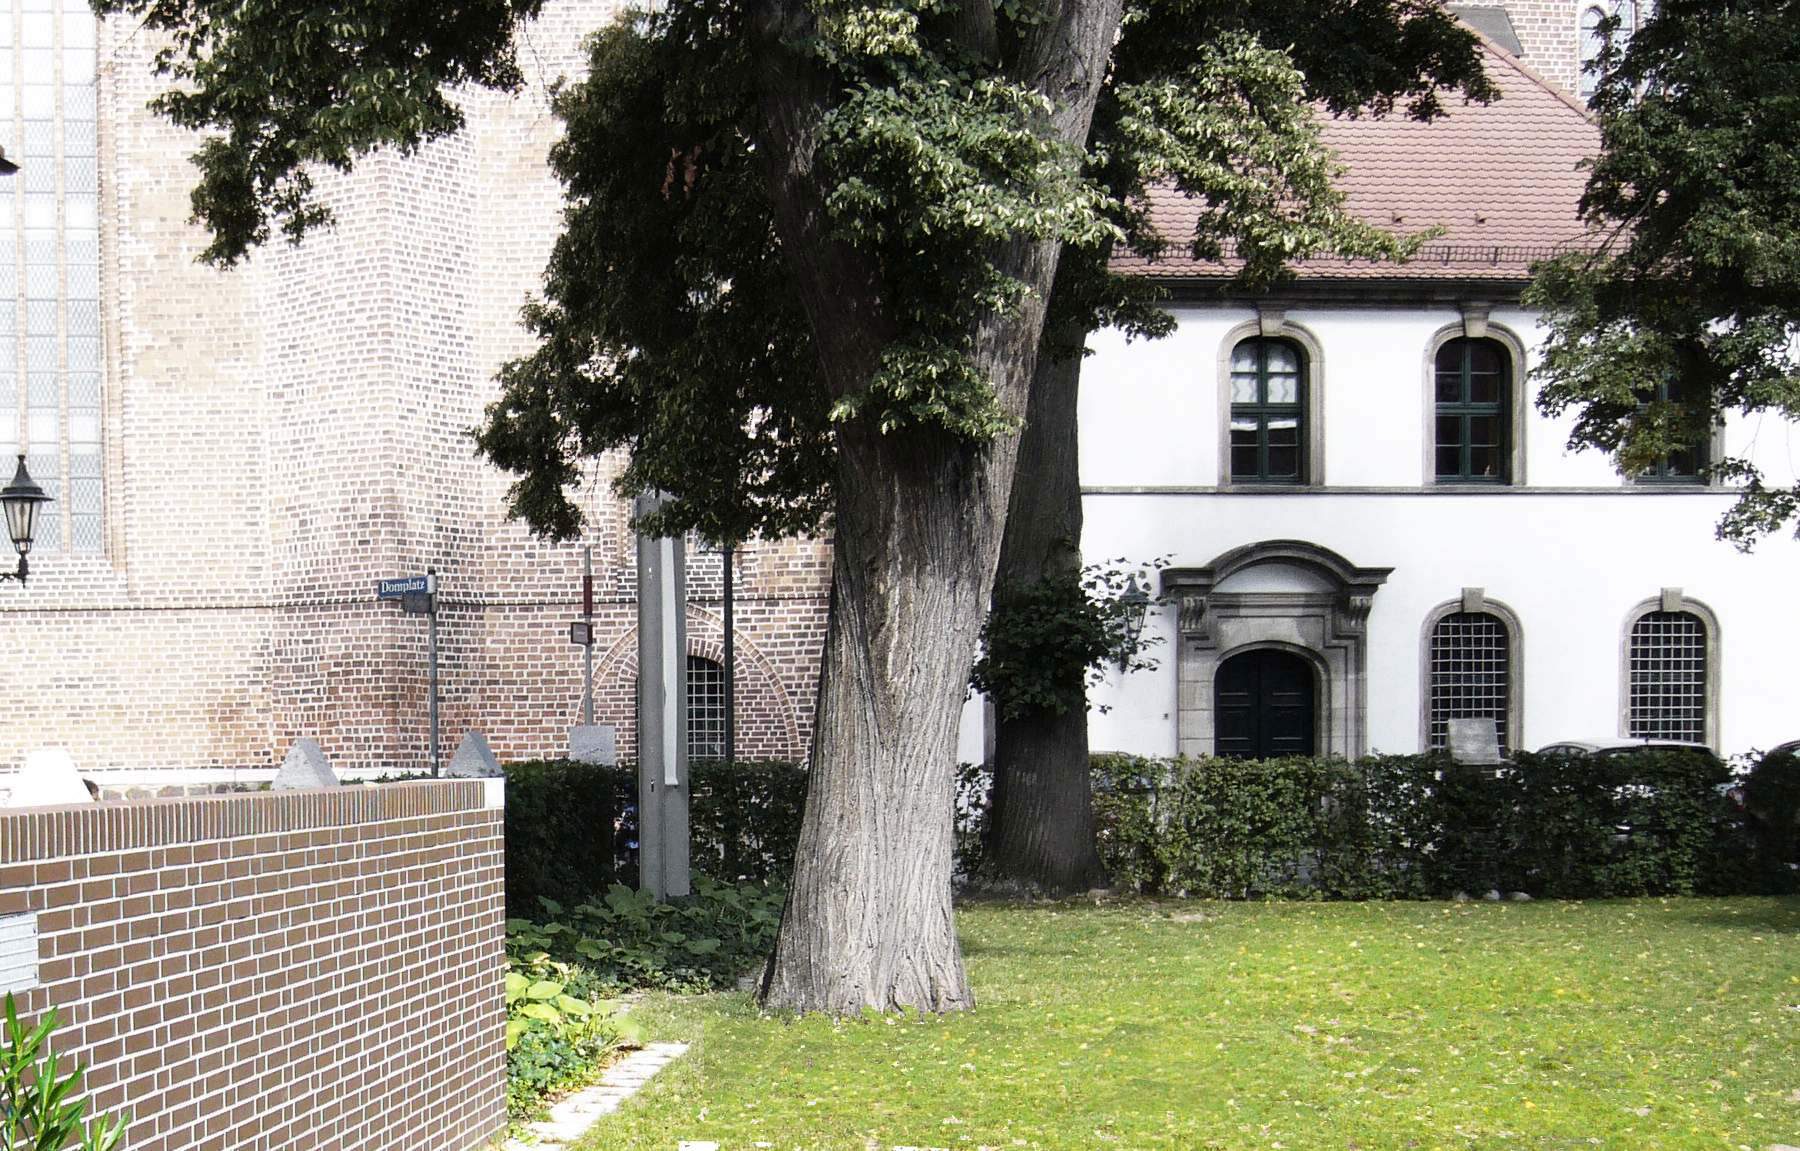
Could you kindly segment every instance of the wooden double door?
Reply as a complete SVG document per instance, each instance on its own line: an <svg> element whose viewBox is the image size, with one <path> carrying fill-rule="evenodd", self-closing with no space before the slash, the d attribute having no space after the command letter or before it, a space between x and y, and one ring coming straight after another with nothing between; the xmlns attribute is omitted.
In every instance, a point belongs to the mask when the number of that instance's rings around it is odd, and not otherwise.
<svg viewBox="0 0 1800 1151"><path fill-rule="evenodd" d="M1266 759L1293 756L1314 756L1317 752L1317 678L1314 668L1300 656L1278 649L1257 649L1225 659L1216 672L1214 707L1215 754L1224 757Z"/></svg>

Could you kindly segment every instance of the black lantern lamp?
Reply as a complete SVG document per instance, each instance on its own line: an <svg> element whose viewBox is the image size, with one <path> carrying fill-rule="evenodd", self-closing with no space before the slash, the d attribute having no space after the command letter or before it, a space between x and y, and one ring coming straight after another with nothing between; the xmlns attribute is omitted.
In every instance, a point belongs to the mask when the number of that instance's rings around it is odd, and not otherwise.
<svg viewBox="0 0 1800 1151"><path fill-rule="evenodd" d="M16 580L24 584L28 573L28 555L32 545L39 506L51 499L31 477L27 469L24 455L20 453L15 475L10 483L0 491L0 506L3 506L7 532L20 558L16 573L0 573L0 580Z"/></svg>
<svg viewBox="0 0 1800 1151"><path fill-rule="evenodd" d="M1126 589L1120 594L1120 602L1124 610L1121 615L1122 628L1121 647L1116 661L1121 669L1125 668L1138 651L1140 638L1145 625L1150 599L1148 592L1139 582L1137 575L1133 573L1130 577Z"/></svg>

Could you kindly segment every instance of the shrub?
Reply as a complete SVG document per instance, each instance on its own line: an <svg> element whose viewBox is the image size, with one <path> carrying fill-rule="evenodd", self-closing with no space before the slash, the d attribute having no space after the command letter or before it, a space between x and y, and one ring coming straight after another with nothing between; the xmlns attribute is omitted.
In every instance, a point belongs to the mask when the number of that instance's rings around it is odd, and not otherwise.
<svg viewBox="0 0 1800 1151"><path fill-rule="evenodd" d="M1760 889L1777 895L1800 891L1800 755L1788 751L1766 754L1743 781L1740 792L1754 875L1752 882Z"/></svg>
<svg viewBox="0 0 1800 1151"><path fill-rule="evenodd" d="M691 895L659 902L621 885L614 885L603 897L568 907L546 900L549 921L507 920L507 953L518 959L541 953L570 965L587 991L645 987L703 990L730 986L765 956L773 945L782 901L780 890L760 885L724 885L698 875Z"/></svg>
<svg viewBox="0 0 1800 1151"><path fill-rule="evenodd" d="M1422 898L1501 890L1560 897L1593 897L1744 890L1740 823L1720 793L1729 774L1711 754L1655 751L1608 757L1563 759L1520 754L1499 770L1458 765L1435 756L1372 756L1357 762L1296 758L1271 761L1152 759L1103 754L1092 761L1099 848L1115 884L1137 891L1232 899L1273 897L1347 899ZM981 772L970 770L962 788L974 794L982 785Z"/></svg>
<svg viewBox="0 0 1800 1151"><path fill-rule="evenodd" d="M637 778L635 765L601 766L562 760L520 762L506 767L506 901L509 916L522 919L544 918L544 902L571 907L603 894L613 885L637 886ZM731 880L783 883L791 870L807 785L806 771L797 764L779 761L749 762L695 761L690 767L690 817L691 857L696 870Z"/></svg>
<svg viewBox="0 0 1800 1151"><path fill-rule="evenodd" d="M124 1115L85 1120L86 1100L77 1097L86 1068L78 1064L67 1076L60 1076L51 1041L58 1019L53 1009L34 1027L27 1027L19 1018L13 994L6 994L4 1004L4 1033L0 1035L0 1151L63 1151L72 1147L85 1151L111 1151L120 1146L128 1120Z"/></svg>
<svg viewBox="0 0 1800 1151"><path fill-rule="evenodd" d="M605 889L629 866L635 883L635 867L620 831L621 817L636 804L636 773L626 768L591 765L565 760L519 762L506 767L506 903L510 915L531 917L540 914L540 899L573 904Z"/></svg>

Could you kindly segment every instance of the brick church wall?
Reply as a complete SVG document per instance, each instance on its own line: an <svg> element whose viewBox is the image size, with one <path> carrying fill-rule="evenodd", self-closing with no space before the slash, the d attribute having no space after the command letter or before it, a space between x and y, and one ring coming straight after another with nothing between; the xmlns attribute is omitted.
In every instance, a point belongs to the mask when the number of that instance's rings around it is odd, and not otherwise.
<svg viewBox="0 0 1800 1151"><path fill-rule="evenodd" d="M519 95L464 92L469 128L410 157L373 156L349 176L323 172L318 184L337 221L296 248L276 241L230 272L195 263L205 235L188 222L192 140L143 109L160 84L149 72L150 37L127 27L101 28L102 309L106 320L107 547L103 556L35 554L30 586L0 585L0 771L37 746L67 746L85 773L272 767L296 736L316 737L339 769L416 770L427 765L426 623L374 598L375 580L436 568L441 578L440 655L444 755L469 729L485 731L503 759L559 754L580 714L581 660L566 631L580 611L581 544L593 546L598 589L596 719L619 725L622 748L632 748L635 661L617 658L634 643L635 552L626 507L609 489L617 461L600 460L581 498L591 520L587 539L553 546L504 516L507 477L474 457L468 435L495 394L495 370L532 346L517 313L540 279L561 215L561 190L544 161L559 128L547 105L550 85L581 70L580 39L615 10L607 0L554 0L521 38L526 87ZM809 742L830 555L822 543L751 541L739 558L737 645L741 755L802 757ZM717 556L693 557L692 653L719 649Z"/></svg>

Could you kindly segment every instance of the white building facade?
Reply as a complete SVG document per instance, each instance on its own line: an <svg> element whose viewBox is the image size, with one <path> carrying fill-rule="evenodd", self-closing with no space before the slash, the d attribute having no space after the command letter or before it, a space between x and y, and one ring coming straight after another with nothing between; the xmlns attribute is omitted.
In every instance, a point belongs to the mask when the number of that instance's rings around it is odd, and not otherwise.
<svg viewBox="0 0 1800 1151"><path fill-rule="evenodd" d="M1334 123L1327 134L1347 164L1351 207L1384 227L1446 227L1412 265L1386 268L1319 261L1281 292L1252 299L1221 294L1219 269L1189 264L1138 267L1169 282L1178 329L1167 339L1131 343L1111 331L1094 337L1083 377L1080 422L1087 557L1167 561L1145 631L1161 640L1155 669L1112 679L1092 695L1091 746L1151 755L1400 753L1444 746L1451 718L1491 718L1506 750L1582 738L1649 737L1701 741L1728 755L1800 737L1800 684L1790 671L1800 639L1800 545L1784 535L1744 555L1714 533L1736 494L1699 476L1703 458L1675 457L1656 476L1622 477L1604 454L1567 448L1573 418L1546 418L1535 405L1541 326L1518 302L1532 261L1580 239L1574 208L1583 180L1574 163L1595 141L1581 107L1495 46L1487 66L1506 96L1487 108L1456 108L1442 124ZM1753 458L1772 484L1792 484L1800 433L1773 417L1727 424L1703 450ZM1156 209L1179 227L1179 204Z"/></svg>

